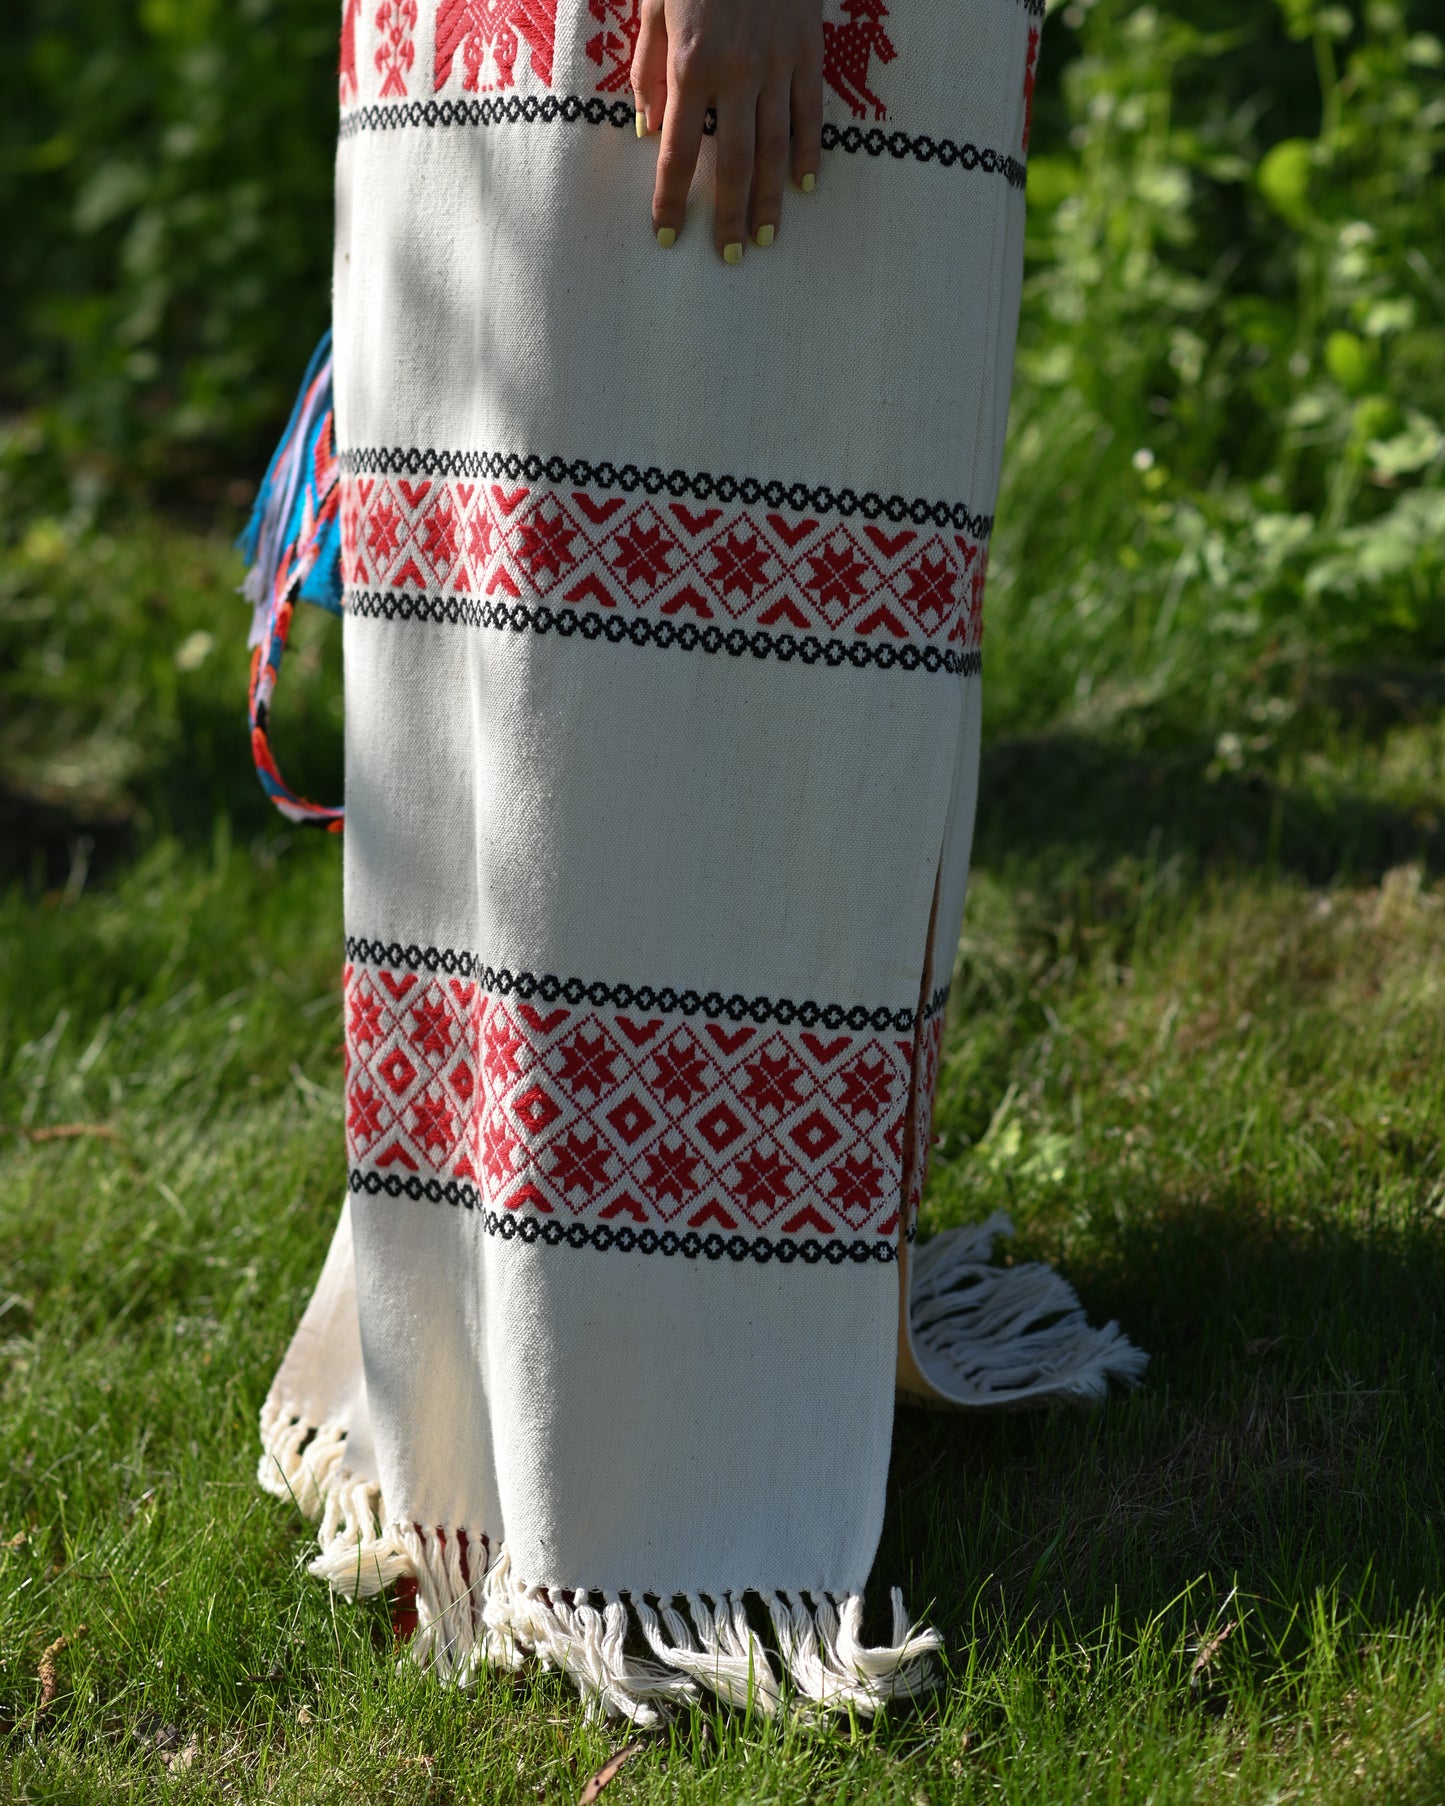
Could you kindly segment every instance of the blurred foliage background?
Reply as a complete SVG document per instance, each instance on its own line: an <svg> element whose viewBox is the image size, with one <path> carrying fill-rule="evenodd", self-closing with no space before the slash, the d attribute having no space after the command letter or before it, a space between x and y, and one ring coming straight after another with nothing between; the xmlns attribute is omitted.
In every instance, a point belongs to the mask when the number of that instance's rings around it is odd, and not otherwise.
<svg viewBox="0 0 1445 1806"><path fill-rule="evenodd" d="M0 78L0 228L7 251L0 271L4 404L30 412L21 453L45 446L97 478L193 488L199 478L247 470L284 414L306 357L328 316L337 6L324 0L30 0L7 30L8 52Z"/></svg>
<svg viewBox="0 0 1445 1806"><path fill-rule="evenodd" d="M1445 656L1445 242L1440 215L1445 69L1438 1L1196 0L1073 0L1050 13L1031 144L1029 266L1008 461L992 562L989 718L993 736L1063 723L1159 752L1186 743L1235 775L1320 727L1307 706L1326 668ZM154 676L160 636L142 661L108 610L159 607L199 672L198 632L179 577L143 603L143 570L205 565L220 610L231 578L221 542L234 531L328 310L337 12L336 0L27 0L7 29L0 92L0 659L9 669L0 754L33 768L30 786L62 798L79 736L127 771L174 774L195 723L157 706L172 689L196 709L212 673ZM161 784L114 778L112 805L154 810ZM240 684L234 669L215 685L216 706ZM192 538L164 541L179 514Z"/></svg>
<svg viewBox="0 0 1445 1806"><path fill-rule="evenodd" d="M1309 659L1441 654L1445 647L1442 553L1445 534L1445 241L1439 208L1445 77L1439 8L1376 0L1350 7L1299 0L1185 0L1172 7L1074 0L1051 25L1055 83L1029 166L1030 260L1002 546L1035 629L1009 622L1024 664L1011 706L1038 722L1093 688L1135 684L1219 721L1245 687L1272 691L1275 718Z"/></svg>

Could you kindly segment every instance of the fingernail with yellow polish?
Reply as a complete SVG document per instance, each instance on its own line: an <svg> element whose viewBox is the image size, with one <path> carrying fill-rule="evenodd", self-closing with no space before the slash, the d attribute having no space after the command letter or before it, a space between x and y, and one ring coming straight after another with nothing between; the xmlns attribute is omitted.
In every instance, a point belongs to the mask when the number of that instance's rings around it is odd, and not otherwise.
<svg viewBox="0 0 1445 1806"><path fill-rule="evenodd" d="M656 239L660 247L667 249L672 247L676 239L676 231L669 226L665 226L656 230Z"/></svg>
<svg viewBox="0 0 1445 1806"><path fill-rule="evenodd" d="M804 193L810 193L814 190L816 177L812 172L804 173L801 182L801 188Z"/></svg>
<svg viewBox="0 0 1445 1806"><path fill-rule="evenodd" d="M759 227L755 237L755 243L762 248L767 248L773 243L775 235L775 228L770 222Z"/></svg>
<svg viewBox="0 0 1445 1806"><path fill-rule="evenodd" d="M635 128L637 137L641 139L647 137L647 121L645 112L638 109L635 113Z"/></svg>
<svg viewBox="0 0 1445 1806"><path fill-rule="evenodd" d="M730 265L736 265L741 263L743 255L742 243L734 241L725 245L723 252L724 261Z"/></svg>

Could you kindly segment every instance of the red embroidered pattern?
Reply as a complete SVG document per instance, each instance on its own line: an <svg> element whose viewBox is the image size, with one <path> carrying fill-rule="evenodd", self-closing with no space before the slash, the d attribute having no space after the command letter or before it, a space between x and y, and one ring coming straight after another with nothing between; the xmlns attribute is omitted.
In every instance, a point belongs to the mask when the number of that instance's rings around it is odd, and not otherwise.
<svg viewBox="0 0 1445 1806"><path fill-rule="evenodd" d="M464 91L507 89L515 87L515 68L521 41L530 49L532 70L543 84L551 85L557 0L440 0L437 16L434 65L434 88L439 91L450 78L457 52L461 52Z"/></svg>
<svg viewBox="0 0 1445 1806"><path fill-rule="evenodd" d="M1026 61L1023 90L1025 107L1022 140L1022 153L1027 154L1030 136L1032 109L1035 91L1040 35L1038 27L1030 26L1028 34Z"/></svg>
<svg viewBox="0 0 1445 1806"><path fill-rule="evenodd" d="M918 1054L918 1081L914 1100L915 1156L905 1220L910 1236L916 1223L928 1172L932 1147L932 1123L941 1056L944 1016L942 1006L922 1024Z"/></svg>
<svg viewBox="0 0 1445 1806"><path fill-rule="evenodd" d="M898 54L882 23L890 9L880 0L843 0L841 10L847 17L847 23L824 21L824 81L846 101L855 118L866 118L870 107L876 122L887 119L886 103L868 86L871 61L876 56L880 64L889 64Z"/></svg>
<svg viewBox="0 0 1445 1806"><path fill-rule="evenodd" d="M532 596L590 611L634 611L659 617L977 648L981 640L985 558L980 543L959 532L732 506L711 505L550 487L346 474L342 482L342 577L350 587L445 592L504 600Z"/></svg>
<svg viewBox="0 0 1445 1806"><path fill-rule="evenodd" d="M603 72L596 84L600 92L619 92L630 87L630 69L640 29L640 0L588 0L588 11L600 28L587 41L586 54Z"/></svg>
<svg viewBox="0 0 1445 1806"><path fill-rule="evenodd" d="M407 95L407 77L415 61L414 35L418 16L417 0L382 0L375 15L375 26L382 39L375 53L375 66L382 77L381 98Z"/></svg>
<svg viewBox="0 0 1445 1806"><path fill-rule="evenodd" d="M356 52L356 28L362 0L346 0L341 30L338 71L339 102L343 107L357 99L358 91Z"/></svg>
<svg viewBox="0 0 1445 1806"><path fill-rule="evenodd" d="M560 1219L787 1236L896 1235L912 1037L746 1024L600 1008L526 1003L490 994L474 981L351 964L345 969L347 1145L354 1170L468 1180L488 1208Z"/></svg>

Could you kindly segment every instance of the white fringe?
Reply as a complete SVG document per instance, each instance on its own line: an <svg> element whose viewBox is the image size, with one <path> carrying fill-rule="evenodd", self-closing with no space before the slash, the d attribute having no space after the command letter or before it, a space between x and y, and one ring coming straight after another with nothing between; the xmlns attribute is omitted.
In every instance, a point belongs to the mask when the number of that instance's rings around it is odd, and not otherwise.
<svg viewBox="0 0 1445 1806"><path fill-rule="evenodd" d="M917 1698L937 1683L931 1658L943 1646L938 1633L910 1626L899 1591L892 1592L894 1639L891 1645L870 1648L862 1643L862 1596L818 1594L811 1607L789 1593L757 1594L775 1629L780 1661L772 1656L748 1621L744 1594L660 1598L655 1605L639 1594L575 1592L570 1601L547 1589L528 1585L515 1575L505 1546L486 1576L483 1616L489 1642L480 1659L512 1665L527 1653L566 1674L581 1694L590 1717L624 1718L643 1728L657 1723L667 1708L695 1698L704 1687L726 1704L771 1716L788 1711L810 1719L850 1709L871 1717L894 1700ZM626 1651L628 1630L639 1629L655 1661Z"/></svg>
<svg viewBox="0 0 1445 1806"><path fill-rule="evenodd" d="M695 1693L684 1675L624 1652L629 1623L627 1610L619 1594L603 1594L600 1610L586 1590L578 1590L569 1601L556 1592L523 1583L513 1572L509 1552L504 1546L486 1577L482 1614L488 1642L479 1659L515 1667L531 1654L544 1668L562 1671L582 1695L589 1718L622 1718L644 1728L660 1722L659 1706L682 1702Z"/></svg>
<svg viewBox="0 0 1445 1806"><path fill-rule="evenodd" d="M779 1592L767 1601L785 1666L796 1689L823 1707L853 1709L870 1716L893 1700L918 1698L936 1685L936 1672L930 1658L943 1647L938 1632L910 1625L900 1589L892 1589L893 1644L870 1647L861 1642L863 1601L859 1595L818 1595L811 1613L800 1599Z"/></svg>
<svg viewBox="0 0 1445 1806"><path fill-rule="evenodd" d="M372 1595L407 1577L416 1579L418 1627L409 1655L446 1684L466 1686L484 1665L515 1670L528 1656L565 1673L581 1694L590 1717L623 1718L643 1728L706 1688L729 1706L817 1719L843 1710L871 1716L895 1700L916 1698L934 1685L938 1633L912 1626L894 1590L892 1644L869 1648L862 1641L863 1601L857 1594L730 1593L651 1599L639 1594L565 1592L529 1584L514 1573L506 1546L494 1552L482 1531L385 1524L380 1486L346 1469L346 1432L269 1398L262 1411L261 1486L321 1521L311 1572L352 1597ZM1047 1266L993 1267L992 1242L1013 1229L1001 1211L976 1228L949 1231L910 1251L910 1330L917 1364L942 1404L1000 1408L1102 1397L1111 1379L1137 1385L1148 1360L1114 1324L1091 1329L1073 1289ZM758 1599L772 1625L777 1654L765 1647L746 1616L745 1597Z"/></svg>
<svg viewBox="0 0 1445 1806"><path fill-rule="evenodd" d="M1093 1329L1071 1286L1048 1266L1036 1263L1002 1269L989 1263L995 1238L1015 1232L1007 1214L996 1212L980 1225L945 1232L910 1250L910 1333L920 1371L950 1405L997 1408L1097 1399L1105 1395L1111 1378L1131 1387L1141 1380L1149 1356L1132 1345L1115 1322Z"/></svg>
<svg viewBox="0 0 1445 1806"><path fill-rule="evenodd" d="M846 1595L750 1594L761 1601L774 1628L779 1659L766 1648L748 1620L743 1593L650 1599L638 1594L574 1592L529 1585L514 1573L508 1548L493 1553L484 1532L382 1523L380 1487L346 1470L344 1429L307 1423L305 1414L269 1398L262 1412L261 1486L319 1521L320 1552L308 1569L347 1597L368 1597L405 1578L416 1579L418 1628L407 1655L445 1684L466 1687L483 1666L515 1670L529 1657L565 1674L582 1696L589 1717L624 1719L645 1728L707 1689L728 1705L772 1715L787 1711L809 1720L850 1709L872 1716L892 1701L918 1697L936 1683L931 1658L942 1646L938 1633L910 1626L899 1591L892 1592L893 1644L870 1648L861 1642L863 1599ZM656 1660L627 1649L629 1632Z"/></svg>
<svg viewBox="0 0 1445 1806"><path fill-rule="evenodd" d="M336 1425L312 1425L304 1414L269 1397L261 1410L262 1454L256 1475L262 1488L282 1499L292 1498L305 1517L321 1519L317 1534L320 1551L307 1570L353 1598L379 1593L413 1573L412 1559L394 1530L383 1529L380 1485L352 1474L345 1464L346 1431Z"/></svg>

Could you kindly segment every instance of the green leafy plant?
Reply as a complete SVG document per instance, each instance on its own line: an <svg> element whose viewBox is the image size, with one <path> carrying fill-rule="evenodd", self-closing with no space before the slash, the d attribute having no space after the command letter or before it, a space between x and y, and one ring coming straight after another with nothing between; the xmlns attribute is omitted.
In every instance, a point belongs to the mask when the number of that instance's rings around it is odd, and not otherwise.
<svg viewBox="0 0 1445 1806"><path fill-rule="evenodd" d="M120 8L90 0L35 0L8 33L0 102L0 221L8 251L0 276L0 317L5 323L4 400L42 410L45 443L66 462L171 484L260 457L328 310L336 10L329 0L151 0Z"/></svg>
<svg viewBox="0 0 1445 1806"><path fill-rule="evenodd" d="M1393 0L1354 9L1283 0L1278 12L1235 6L1142 7L1125 0L1078 0L1053 25L1073 34L1053 140L1030 166L1030 262L999 558L1007 601L1006 709L1035 720L1104 691L1137 705L1180 691L1215 692L1227 713L1242 680L1285 688L1303 653L1445 652L1445 262L1439 257L1438 193L1445 124L1444 47Z"/></svg>

